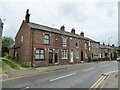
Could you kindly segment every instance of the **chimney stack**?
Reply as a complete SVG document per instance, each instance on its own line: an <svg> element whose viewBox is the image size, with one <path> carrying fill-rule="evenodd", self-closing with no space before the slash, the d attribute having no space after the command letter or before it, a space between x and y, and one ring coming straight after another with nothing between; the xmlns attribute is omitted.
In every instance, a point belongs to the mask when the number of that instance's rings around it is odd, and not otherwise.
<svg viewBox="0 0 120 90"><path fill-rule="evenodd" d="M103 44L104 45L105 45L104 41Z"/></svg>
<svg viewBox="0 0 120 90"><path fill-rule="evenodd" d="M65 31L65 26L64 25L60 27L60 30Z"/></svg>
<svg viewBox="0 0 120 90"><path fill-rule="evenodd" d="M113 45L112 43L112 47L115 47L114 43Z"/></svg>
<svg viewBox="0 0 120 90"><path fill-rule="evenodd" d="M72 28L71 33L75 34L75 30L76 29Z"/></svg>
<svg viewBox="0 0 120 90"><path fill-rule="evenodd" d="M29 23L30 18L29 9L27 9L25 17L25 22L28 23Z"/></svg>
<svg viewBox="0 0 120 90"><path fill-rule="evenodd" d="M81 32L80 35L84 37L84 32Z"/></svg>

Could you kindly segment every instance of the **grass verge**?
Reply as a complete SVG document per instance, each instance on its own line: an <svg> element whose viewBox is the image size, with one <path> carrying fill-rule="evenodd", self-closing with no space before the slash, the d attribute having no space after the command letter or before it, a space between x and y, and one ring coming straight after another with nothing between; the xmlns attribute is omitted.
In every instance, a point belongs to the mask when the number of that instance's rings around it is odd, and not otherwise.
<svg viewBox="0 0 120 90"><path fill-rule="evenodd" d="M11 68L15 69L16 70L20 70L19 66L17 65L15 65L17 64L11 61L11 60L6 58L2 58L2 62L3 61L7 64L11 66Z"/></svg>

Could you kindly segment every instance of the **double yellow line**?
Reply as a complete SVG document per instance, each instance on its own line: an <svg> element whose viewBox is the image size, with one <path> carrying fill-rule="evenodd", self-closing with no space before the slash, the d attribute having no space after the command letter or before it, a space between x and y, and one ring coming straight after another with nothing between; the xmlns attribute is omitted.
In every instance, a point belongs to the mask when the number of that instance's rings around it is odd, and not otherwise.
<svg viewBox="0 0 120 90"><path fill-rule="evenodd" d="M108 72L104 74L91 86L89 90L97 90L95 89L99 88L100 85L103 81L104 80L109 76L111 75L109 74L111 74L118 71L119 70L115 71Z"/></svg>

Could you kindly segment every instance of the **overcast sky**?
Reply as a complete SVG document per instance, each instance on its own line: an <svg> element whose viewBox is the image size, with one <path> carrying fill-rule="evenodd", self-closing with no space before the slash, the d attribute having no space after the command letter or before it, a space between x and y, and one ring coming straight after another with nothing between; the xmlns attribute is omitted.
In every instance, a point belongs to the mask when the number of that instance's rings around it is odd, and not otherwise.
<svg viewBox="0 0 120 90"><path fill-rule="evenodd" d="M100 41L101 43L105 42L107 45L109 42L108 38L111 37L110 39L110 43L113 44L118 45L118 0L68 0L70 1L64 0L39 0L0 0L0 18L1 16L2 20L5 19L4 24L4 29L3 36L11 36L14 38L21 24L24 19L26 11L26 9L29 9L30 11L31 16L30 17L30 21L36 23L43 25L49 26L54 28L58 28L59 29L61 25L65 25L65 29L70 32L72 28L75 28L77 34L81 34L80 33L82 30L85 34L85 36L97 41Z"/></svg>

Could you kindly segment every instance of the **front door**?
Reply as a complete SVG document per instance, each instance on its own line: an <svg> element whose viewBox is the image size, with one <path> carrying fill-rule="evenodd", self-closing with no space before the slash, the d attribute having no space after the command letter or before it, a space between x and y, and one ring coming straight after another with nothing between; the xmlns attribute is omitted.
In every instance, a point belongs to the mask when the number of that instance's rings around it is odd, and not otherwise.
<svg viewBox="0 0 120 90"><path fill-rule="evenodd" d="M53 54L52 50L49 50L49 63L53 63Z"/></svg>
<svg viewBox="0 0 120 90"><path fill-rule="evenodd" d="M81 51L81 61L83 61L83 51Z"/></svg>
<svg viewBox="0 0 120 90"><path fill-rule="evenodd" d="M54 54L55 54L54 57L55 63L58 63L58 51L56 50Z"/></svg>
<svg viewBox="0 0 120 90"><path fill-rule="evenodd" d="M70 54L70 62L73 62L73 51L71 51Z"/></svg>

